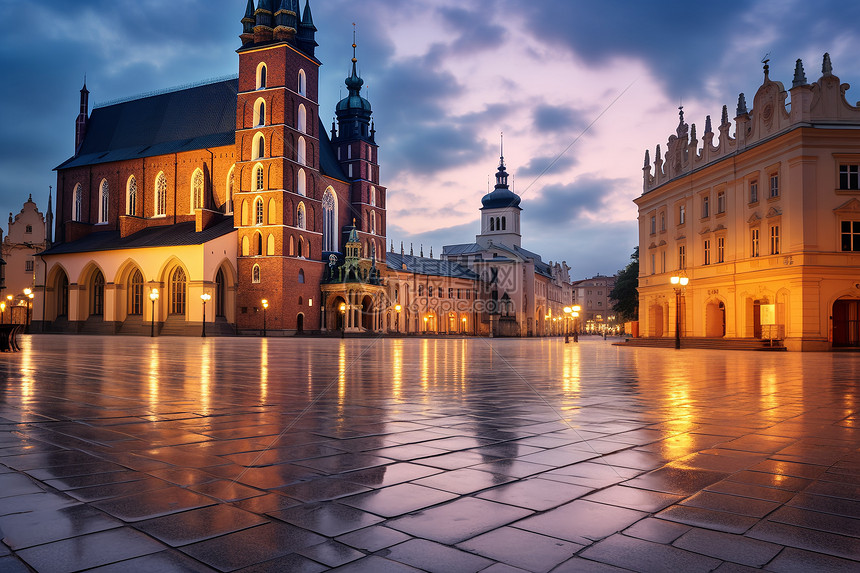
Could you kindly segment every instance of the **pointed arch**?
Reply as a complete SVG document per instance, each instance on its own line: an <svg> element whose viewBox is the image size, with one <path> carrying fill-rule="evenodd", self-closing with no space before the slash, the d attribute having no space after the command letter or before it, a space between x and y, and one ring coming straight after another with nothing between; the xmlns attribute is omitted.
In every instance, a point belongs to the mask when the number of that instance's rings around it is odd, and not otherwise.
<svg viewBox="0 0 860 573"><path fill-rule="evenodd" d="M322 201L323 211L323 228L322 232L323 244L323 251L330 252L337 251L339 244L337 233L338 226L337 199L333 187L329 186L324 192Z"/></svg>
<svg viewBox="0 0 860 573"><path fill-rule="evenodd" d="M304 169L300 168L298 171L296 189L298 194L303 196L307 196L306 181L306 174Z"/></svg>
<svg viewBox="0 0 860 573"><path fill-rule="evenodd" d="M253 125L256 127L261 127L266 125L266 101L261 97L256 100L254 105L253 118Z"/></svg>
<svg viewBox="0 0 860 573"><path fill-rule="evenodd" d="M250 225L249 217L250 217L248 206L248 200L246 199L242 201L240 216L241 225L246 226Z"/></svg>
<svg viewBox="0 0 860 573"><path fill-rule="evenodd" d="M186 311L187 280L187 276L183 267L178 266L170 273L169 290L169 294L170 314L175 315L185 315Z"/></svg>
<svg viewBox="0 0 860 573"><path fill-rule="evenodd" d="M264 172L263 165L258 163L255 166L253 171L254 175L254 190L260 191L264 189Z"/></svg>
<svg viewBox="0 0 860 573"><path fill-rule="evenodd" d="M307 79L305 71L301 68L298 73L297 84L297 91L300 96L307 97Z"/></svg>
<svg viewBox="0 0 860 573"><path fill-rule="evenodd" d="M307 111L305 105L301 102L298 107L297 118L297 130L303 133L308 133L307 120Z"/></svg>
<svg viewBox="0 0 860 573"><path fill-rule="evenodd" d="M264 254L263 247L263 239L262 235L259 231L254 234L254 240L255 250L254 255L260 256Z"/></svg>
<svg viewBox="0 0 860 573"><path fill-rule="evenodd" d="M370 205L372 206L376 206L376 188L375 186L371 186L370 191Z"/></svg>
<svg viewBox="0 0 860 573"><path fill-rule="evenodd" d="M192 215L196 209L204 209L204 176L203 172L200 168L196 168L192 175L191 182L191 200L190 202L191 208Z"/></svg>
<svg viewBox="0 0 860 573"><path fill-rule="evenodd" d="M298 247L297 255L300 259L301 258L305 256L304 249L304 239L301 235L298 237L297 244L297 249Z"/></svg>
<svg viewBox="0 0 860 573"><path fill-rule="evenodd" d="M233 200L234 188L235 165L231 166L231 167L226 180L225 207L225 214L232 214L234 210Z"/></svg>
<svg viewBox="0 0 860 573"><path fill-rule="evenodd" d="M267 240L266 255L271 256L275 255L275 249L276 245L275 238L273 234L269 234Z"/></svg>
<svg viewBox="0 0 860 573"><path fill-rule="evenodd" d="M143 275L140 269L135 266L130 275L128 281L127 293L128 297L127 306L127 315L143 315L143 300L144 282Z"/></svg>
<svg viewBox="0 0 860 573"><path fill-rule="evenodd" d="M256 72L256 89L258 90L266 88L267 84L267 68L265 63L263 62L258 64Z"/></svg>
<svg viewBox="0 0 860 573"><path fill-rule="evenodd" d="M98 223L108 223L109 199L109 185L107 179L102 179L99 188L99 200L98 219Z"/></svg>
<svg viewBox="0 0 860 573"><path fill-rule="evenodd" d="M97 268L93 273L89 285L90 294L89 299L89 314L96 316L104 316L105 279L103 272Z"/></svg>
<svg viewBox="0 0 860 573"><path fill-rule="evenodd" d="M305 138L303 136L299 136L297 144L297 158L296 160L299 164L306 165L307 163L306 159L307 155L307 146Z"/></svg>
<svg viewBox="0 0 860 573"><path fill-rule="evenodd" d="M264 205L262 197L257 196L254 201L254 225L263 225L265 220L264 215Z"/></svg>
<svg viewBox="0 0 860 573"><path fill-rule="evenodd" d="M261 283L261 269L259 264L254 264L252 268L252 283Z"/></svg>
<svg viewBox="0 0 860 573"><path fill-rule="evenodd" d="M154 191L154 210L155 216L166 216L167 187L167 181L166 176L163 171L160 171L156 177Z"/></svg>
<svg viewBox="0 0 860 573"><path fill-rule="evenodd" d="M277 224L277 212L275 198L270 198L266 215L266 220L268 225L273 225Z"/></svg>
<svg viewBox="0 0 860 573"><path fill-rule="evenodd" d="M306 229L306 211L304 202L300 202L297 208L296 219L296 226L300 229Z"/></svg>
<svg viewBox="0 0 860 573"><path fill-rule="evenodd" d="M77 183L74 188L72 198L73 196L72 205L72 220L80 222L82 218L83 193L81 184Z"/></svg>
<svg viewBox="0 0 860 573"><path fill-rule="evenodd" d="M289 256L295 256L295 240L293 236L291 235L289 239Z"/></svg>
<svg viewBox="0 0 860 573"><path fill-rule="evenodd" d="M241 252L242 256L249 256L250 254L249 240L247 236L242 237L242 243Z"/></svg>
<svg viewBox="0 0 860 573"><path fill-rule="evenodd" d="M263 134L258 132L254 135L252 149L252 159L257 160L265 157L265 138Z"/></svg>
<svg viewBox="0 0 860 573"><path fill-rule="evenodd" d="M305 282L305 275L304 270L300 268L298 272L297 280L299 284L304 284Z"/></svg>
<svg viewBox="0 0 860 573"><path fill-rule="evenodd" d="M128 179L127 183L126 206L126 215L132 216L136 216L137 192L137 184L135 176L131 175Z"/></svg>

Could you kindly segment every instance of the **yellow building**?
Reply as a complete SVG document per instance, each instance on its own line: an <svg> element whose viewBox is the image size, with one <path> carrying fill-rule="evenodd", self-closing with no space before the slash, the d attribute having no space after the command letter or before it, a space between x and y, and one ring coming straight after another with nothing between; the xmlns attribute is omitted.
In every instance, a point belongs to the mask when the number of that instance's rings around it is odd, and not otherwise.
<svg viewBox="0 0 860 573"><path fill-rule="evenodd" d="M707 117L701 142L696 136L696 127L684 123L683 111L675 134L670 137L664 157L658 145L653 165L646 151L644 171L644 193L635 201L639 210L640 271L639 282L640 333L648 337L675 337L677 319L683 337L778 339L790 350L823 350L843 346L860 346L860 107L849 104L844 93L850 87L833 74L829 55L825 53L821 76L814 84L807 83L801 60L797 60L791 88L770 79L766 62L763 81L748 110L744 94L740 94L733 127L724 106L717 134ZM676 292L669 280L672 275L686 275L690 284Z"/></svg>

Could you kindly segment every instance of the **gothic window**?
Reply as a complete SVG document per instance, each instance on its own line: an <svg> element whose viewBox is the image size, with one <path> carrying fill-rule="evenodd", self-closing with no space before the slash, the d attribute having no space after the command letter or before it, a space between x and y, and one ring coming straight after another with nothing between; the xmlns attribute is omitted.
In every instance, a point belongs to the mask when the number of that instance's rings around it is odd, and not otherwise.
<svg viewBox="0 0 860 573"><path fill-rule="evenodd" d="M97 269L93 277L90 312L91 315L103 315L104 311L104 299L105 281L103 273Z"/></svg>
<svg viewBox="0 0 860 573"><path fill-rule="evenodd" d="M264 157L265 153L265 138L261 133L257 133L254 137L253 148L253 159L260 159Z"/></svg>
<svg viewBox="0 0 860 573"><path fill-rule="evenodd" d="M128 290L128 315L142 315L143 311L143 277L139 269L135 269L130 278Z"/></svg>
<svg viewBox="0 0 860 573"><path fill-rule="evenodd" d="M81 184L77 184L74 188L73 194L72 219L75 221L82 221L82 205L83 201L82 192L82 188Z"/></svg>
<svg viewBox="0 0 860 573"><path fill-rule="evenodd" d="M255 102L253 122L255 127L260 127L265 125L266 111L266 104L264 98L260 98Z"/></svg>
<svg viewBox="0 0 860 573"><path fill-rule="evenodd" d="M372 206L376 206L376 188L373 186L371 186L370 193L370 205Z"/></svg>
<svg viewBox="0 0 860 573"><path fill-rule="evenodd" d="M490 217L490 231L495 231L495 219L492 217Z"/></svg>
<svg viewBox="0 0 860 573"><path fill-rule="evenodd" d="M204 206L204 178L202 170L196 169L192 177L192 212L196 209L202 209Z"/></svg>
<svg viewBox="0 0 860 573"><path fill-rule="evenodd" d="M299 104L298 108L297 119L297 129L303 133L307 133L307 113L304 104Z"/></svg>
<svg viewBox="0 0 860 573"><path fill-rule="evenodd" d="M256 85L256 89L265 89L267 82L267 69L265 63L261 62L257 68Z"/></svg>
<svg viewBox="0 0 860 573"><path fill-rule="evenodd" d="M338 221L337 220L336 201L333 189L330 187L325 190L322 203L323 209L323 251L336 251L338 247L337 236Z"/></svg>
<svg viewBox="0 0 860 573"><path fill-rule="evenodd" d="M306 97L307 93L307 84L306 75L303 69L300 69L298 73L298 94L302 96Z"/></svg>
<svg viewBox="0 0 860 573"><path fill-rule="evenodd" d="M181 267L177 267L171 275L170 288L170 313L176 315L185 315L186 291L186 276L185 272Z"/></svg>
<svg viewBox="0 0 860 573"><path fill-rule="evenodd" d="M306 174L304 170L300 168L298 172L297 179L297 193L304 196L307 194L306 183Z"/></svg>
<svg viewBox="0 0 860 573"><path fill-rule="evenodd" d="M258 164L255 168L254 175L255 173L256 190L259 191L264 189L264 179L263 166Z"/></svg>
<svg viewBox="0 0 860 573"><path fill-rule="evenodd" d="M166 213L167 187L167 182L165 174L160 171L156 178L155 187L155 216L164 216Z"/></svg>
<svg viewBox="0 0 860 573"><path fill-rule="evenodd" d="M255 201L254 207L255 215L255 225L262 225L264 222L264 207L262 198L258 197Z"/></svg>
<svg viewBox="0 0 860 573"><path fill-rule="evenodd" d="M303 250L304 241L303 237L299 236L298 241L298 249L297 256L301 258L304 256L304 248Z"/></svg>
<svg viewBox="0 0 860 573"><path fill-rule="evenodd" d="M107 180L103 179L100 185L100 193L98 221L100 223L106 223L108 219L109 199L109 186Z"/></svg>
<svg viewBox="0 0 860 573"><path fill-rule="evenodd" d="M502 230L506 230L506 217L502 217Z"/></svg>
<svg viewBox="0 0 860 573"><path fill-rule="evenodd" d="M225 213L232 214L234 209L233 203L234 181L234 176L235 166L231 167L231 168L227 178L226 196L225 209Z"/></svg>
<svg viewBox="0 0 860 573"><path fill-rule="evenodd" d="M249 240L247 236L242 237L242 256L249 256L250 252L249 247Z"/></svg>
<svg viewBox="0 0 860 573"><path fill-rule="evenodd" d="M371 233L375 235L376 233L377 235L376 226L376 212L374 211L375 212L371 212Z"/></svg>
<svg viewBox="0 0 860 573"><path fill-rule="evenodd" d="M68 316L69 285L68 278L65 272L60 271L61 275L59 281L59 286L57 290L57 316Z"/></svg>
<svg viewBox="0 0 860 573"><path fill-rule="evenodd" d="M269 256L273 256L275 253L275 238L273 234L269 234L267 240L267 245L266 254Z"/></svg>
<svg viewBox="0 0 860 573"><path fill-rule="evenodd" d="M134 216L136 213L136 203L137 187L135 175L131 175L127 183L127 192L126 215Z"/></svg>
<svg viewBox="0 0 860 573"><path fill-rule="evenodd" d="M293 236L290 236L289 245L289 256L295 256L295 241Z"/></svg>
<svg viewBox="0 0 860 573"><path fill-rule="evenodd" d="M303 165L307 164L306 163L306 142L304 138L300 136L298 140L297 151L297 162Z"/></svg>
<svg viewBox="0 0 860 573"><path fill-rule="evenodd" d="M263 239L262 234L258 232L255 235L255 244L256 248L255 251L255 255L261 256L264 254L263 247Z"/></svg>
<svg viewBox="0 0 860 573"><path fill-rule="evenodd" d="M306 214L305 210L305 206L303 202L300 202L298 206L297 211L296 222L297 220L296 226L301 229L306 229L305 213Z"/></svg>
<svg viewBox="0 0 860 573"><path fill-rule="evenodd" d="M252 272L252 282L255 283L260 283L261 281L261 270L259 265L255 264L253 267Z"/></svg>
<svg viewBox="0 0 860 573"><path fill-rule="evenodd" d="M298 283L303 284L305 283L305 274L303 270L304 269L300 269L298 273Z"/></svg>
<svg viewBox="0 0 860 573"><path fill-rule="evenodd" d="M276 215L276 203L273 197L269 202L268 209L266 214L266 218L267 224L272 225L277 224L275 219Z"/></svg>
<svg viewBox="0 0 860 573"><path fill-rule="evenodd" d="M224 317L226 285L223 269L219 269L215 281L216 285L215 290L215 317Z"/></svg>

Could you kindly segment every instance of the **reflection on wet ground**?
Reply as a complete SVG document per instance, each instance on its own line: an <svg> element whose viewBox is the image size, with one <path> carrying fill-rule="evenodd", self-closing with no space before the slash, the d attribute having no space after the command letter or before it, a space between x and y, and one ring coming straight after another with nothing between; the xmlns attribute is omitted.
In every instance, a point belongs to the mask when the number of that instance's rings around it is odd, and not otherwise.
<svg viewBox="0 0 860 573"><path fill-rule="evenodd" d="M842 571L860 569L860 354L782 354L613 347L608 340L586 339L566 345L559 339L504 340L127 338L43 336L24 339L21 354L0 356L0 571L310 571L681 571Z"/></svg>

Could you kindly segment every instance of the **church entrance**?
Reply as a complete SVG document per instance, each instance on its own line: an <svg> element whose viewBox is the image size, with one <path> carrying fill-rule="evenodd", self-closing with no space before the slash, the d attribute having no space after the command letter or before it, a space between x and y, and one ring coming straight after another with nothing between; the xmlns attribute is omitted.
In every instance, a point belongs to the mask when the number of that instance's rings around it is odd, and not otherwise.
<svg viewBox="0 0 860 573"><path fill-rule="evenodd" d="M852 299L841 299L834 302L832 315L833 325L833 336L832 343L834 347L860 347L860 300Z"/></svg>

